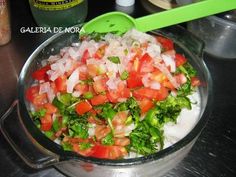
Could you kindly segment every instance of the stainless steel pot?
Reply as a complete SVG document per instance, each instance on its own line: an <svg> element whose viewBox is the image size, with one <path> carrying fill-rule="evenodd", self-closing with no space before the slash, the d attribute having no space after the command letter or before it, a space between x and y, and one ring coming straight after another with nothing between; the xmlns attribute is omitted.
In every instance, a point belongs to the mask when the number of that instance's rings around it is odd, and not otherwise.
<svg viewBox="0 0 236 177"><path fill-rule="evenodd" d="M192 65L197 69L199 77L203 83L199 89L201 97L201 111L199 121L188 135L175 144L157 153L143 157L129 159L113 160L107 160L81 156L73 152L65 152L60 146L49 139L36 127L29 115L27 109L28 105L25 99L25 91L27 87L32 84L31 74L39 65L41 60L49 57L50 55L55 54L62 48L69 45L73 42L77 41L79 35L66 33L55 35L46 41L36 49L26 62L20 74L18 88L18 100L14 102L12 106L2 118L0 123L2 133L22 159L33 168L43 168L49 166L53 166L68 176L87 177L142 177L161 176L182 160L188 153L206 124L209 116L211 103L212 81L208 70L201 57L201 52L204 44L182 28L178 27L172 27L170 28L152 32L155 34L162 34L174 40L177 51L184 54L189 60Z"/></svg>

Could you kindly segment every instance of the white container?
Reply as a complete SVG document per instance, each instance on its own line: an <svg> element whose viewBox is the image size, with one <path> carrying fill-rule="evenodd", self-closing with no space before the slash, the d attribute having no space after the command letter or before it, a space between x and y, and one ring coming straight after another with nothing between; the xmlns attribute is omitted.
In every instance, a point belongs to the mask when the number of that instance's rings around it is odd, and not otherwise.
<svg viewBox="0 0 236 177"><path fill-rule="evenodd" d="M116 0L116 4L120 5L121 6L130 6L134 5L135 1L136 0Z"/></svg>

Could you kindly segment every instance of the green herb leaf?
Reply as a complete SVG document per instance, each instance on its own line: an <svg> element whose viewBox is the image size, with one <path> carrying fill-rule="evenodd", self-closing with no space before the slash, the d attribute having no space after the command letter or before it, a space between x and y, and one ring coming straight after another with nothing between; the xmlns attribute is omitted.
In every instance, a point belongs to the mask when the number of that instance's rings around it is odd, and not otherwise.
<svg viewBox="0 0 236 177"><path fill-rule="evenodd" d="M92 144L90 143L82 142L81 144L80 142L79 148L80 146L80 150L84 150L88 149L92 147Z"/></svg>
<svg viewBox="0 0 236 177"><path fill-rule="evenodd" d="M114 141L112 133L109 133L107 136L102 139L102 144L105 145L113 145L114 143Z"/></svg>
<svg viewBox="0 0 236 177"><path fill-rule="evenodd" d="M45 131L44 133L47 137L51 139L53 137L54 133L53 131Z"/></svg>
<svg viewBox="0 0 236 177"><path fill-rule="evenodd" d="M72 145L66 142L62 142L61 144L64 150L67 151L72 151Z"/></svg>
<svg viewBox="0 0 236 177"><path fill-rule="evenodd" d="M125 71L123 72L122 73L120 77L122 79L120 80L124 80L128 79L129 75L130 74L126 71Z"/></svg>
<svg viewBox="0 0 236 177"><path fill-rule="evenodd" d="M30 112L31 117L35 120L37 119L41 119L40 118L45 116L46 112L46 109L42 108L43 109L39 109L39 110L34 112Z"/></svg>
<svg viewBox="0 0 236 177"><path fill-rule="evenodd" d="M91 92L85 92L83 95L84 98L87 99L92 99L93 97L93 93Z"/></svg>
<svg viewBox="0 0 236 177"><path fill-rule="evenodd" d="M114 63L117 64L121 63L120 62L120 58L116 56L110 56L112 57L108 57L108 61L109 60Z"/></svg>

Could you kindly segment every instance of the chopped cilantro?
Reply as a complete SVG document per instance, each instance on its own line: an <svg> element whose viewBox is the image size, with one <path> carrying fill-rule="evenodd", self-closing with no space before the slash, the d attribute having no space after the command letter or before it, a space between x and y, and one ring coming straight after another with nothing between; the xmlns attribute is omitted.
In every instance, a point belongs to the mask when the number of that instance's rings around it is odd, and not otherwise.
<svg viewBox="0 0 236 177"><path fill-rule="evenodd" d="M113 145L114 143L114 141L112 133L107 134L109 135L105 135L107 136L102 139L102 144L105 145Z"/></svg>
<svg viewBox="0 0 236 177"><path fill-rule="evenodd" d="M129 75L130 74L126 71L125 71L123 72L122 73L120 77L122 79L120 80L124 80L128 79Z"/></svg>
<svg viewBox="0 0 236 177"><path fill-rule="evenodd" d="M111 56L107 58L107 59L116 64L119 64L120 62L120 58L117 56Z"/></svg>

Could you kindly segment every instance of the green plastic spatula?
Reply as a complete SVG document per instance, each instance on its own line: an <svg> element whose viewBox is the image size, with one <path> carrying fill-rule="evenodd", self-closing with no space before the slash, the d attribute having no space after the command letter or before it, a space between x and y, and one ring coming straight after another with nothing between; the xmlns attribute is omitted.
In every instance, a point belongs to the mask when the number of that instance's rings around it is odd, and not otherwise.
<svg viewBox="0 0 236 177"><path fill-rule="evenodd" d="M200 18L219 13L231 10L236 8L236 0L205 0L198 2L176 8L162 12L157 13L149 15L135 19L128 15L124 13L118 12L112 12L104 14L95 18L88 22L82 27L81 32L82 33L100 32L101 33L107 32L118 31L119 33L123 33L127 31L132 28L135 28L140 31L145 32L165 27L180 23L189 21Z"/></svg>

